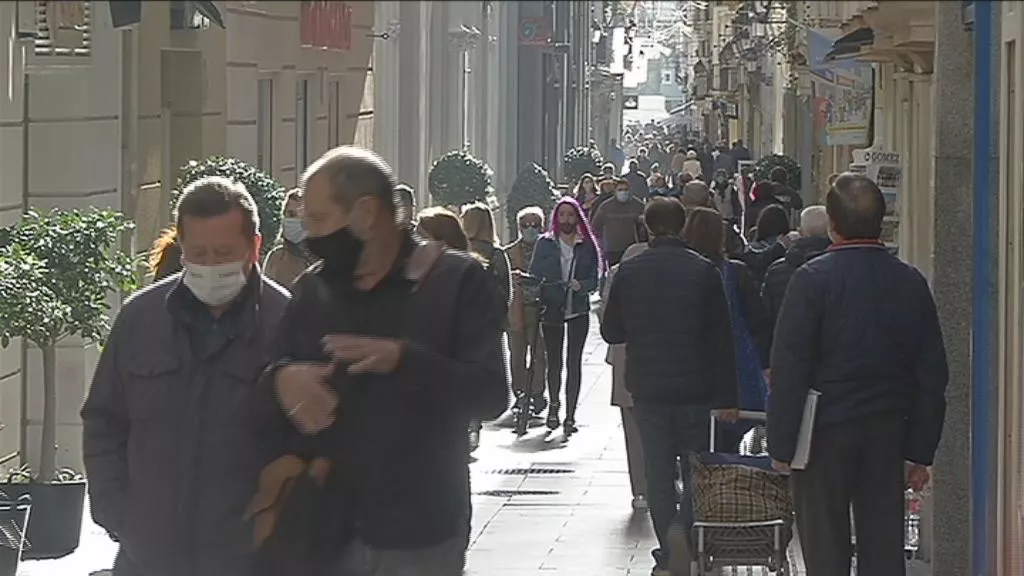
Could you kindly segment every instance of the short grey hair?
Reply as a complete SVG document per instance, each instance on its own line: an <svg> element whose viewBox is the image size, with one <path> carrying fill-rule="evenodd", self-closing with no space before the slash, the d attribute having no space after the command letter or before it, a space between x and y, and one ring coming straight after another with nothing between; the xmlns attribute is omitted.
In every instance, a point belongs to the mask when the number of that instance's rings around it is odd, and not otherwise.
<svg viewBox="0 0 1024 576"><path fill-rule="evenodd" d="M185 217L210 218L224 215L234 210L239 210L244 218L243 230L246 235L256 236L260 228L260 219L257 205L245 186L233 180L219 176L208 176L189 184L182 192L178 199L174 212L174 217L177 234L183 238L185 233L183 223Z"/></svg>
<svg viewBox="0 0 1024 576"><path fill-rule="evenodd" d="M326 152L306 169L300 180L300 187L305 190L311 180L321 175L328 179L334 201L344 208L351 208L357 200L369 196L375 197L381 200L383 205L394 214L397 212L397 181L391 168L381 157L372 151L354 146L340 146Z"/></svg>
<svg viewBox="0 0 1024 576"><path fill-rule="evenodd" d="M826 207L821 205L813 205L805 208L801 213L800 218L800 232L803 237L824 237L828 235L829 229L829 218L827 212Z"/></svg>
<svg viewBox="0 0 1024 576"><path fill-rule="evenodd" d="M516 218L516 223L521 222L524 217L529 216L535 216L539 218L543 224L544 218L544 213L542 209L538 206L528 206L518 211Z"/></svg>

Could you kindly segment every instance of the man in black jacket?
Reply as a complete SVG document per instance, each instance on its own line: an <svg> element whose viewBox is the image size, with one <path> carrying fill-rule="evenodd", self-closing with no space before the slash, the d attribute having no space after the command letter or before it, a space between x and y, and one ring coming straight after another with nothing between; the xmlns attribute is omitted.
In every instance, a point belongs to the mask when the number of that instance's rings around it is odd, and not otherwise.
<svg viewBox="0 0 1024 576"><path fill-rule="evenodd" d="M809 460L805 468L793 472L795 504L807 573L816 576L847 576L850 572L850 506L854 507L858 572L875 576L901 576L905 573L903 521L905 480L915 489L924 488L943 427L948 367L936 307L925 278L916 269L893 256L879 240L886 206L878 186L864 175L841 175L825 200L834 244L827 254L807 262L792 275L779 317L771 360L772 388L768 410L768 444L774 467L785 472L794 458L808 390L820 391Z"/></svg>
<svg viewBox="0 0 1024 576"><path fill-rule="evenodd" d="M785 256L772 263L766 271L762 288L762 296L770 325L774 328L790 278L797 269L808 261L825 253L830 245L828 216L825 206L815 205L806 208L801 212L800 227L800 237L788 248Z"/></svg>
<svg viewBox="0 0 1024 576"><path fill-rule="evenodd" d="M693 520L689 486L681 505L678 509L674 482L676 458L681 458L684 478L689 478L688 454L707 449L709 442L710 414L713 409L724 422L737 420L738 390L729 309L720 272L711 262L685 247L680 237L686 218L682 204L673 198L652 198L645 209L644 221L651 237L647 251L621 263L606 304L601 330L605 342L626 345L626 383L631 396L645 454L650 510L659 546L653 553L656 563L654 575L668 574L668 532L677 514L688 534Z"/></svg>
<svg viewBox="0 0 1024 576"><path fill-rule="evenodd" d="M633 196L641 200L645 200L649 197L648 172L643 171L640 164L636 158L629 161L627 174L623 177L628 184Z"/></svg>
<svg viewBox="0 0 1024 576"><path fill-rule="evenodd" d="M490 275L475 259L417 241L406 227L396 224L395 182L390 168L371 151L342 146L326 153L303 174L307 246L322 262L297 280L294 297L281 323L277 362L261 383L266 401L253 415L261 422L266 443L279 447L279 453L328 459L331 465L322 506L331 507L330 517L342 519L329 549L338 551L332 576L451 575L461 572L468 536L469 471L467 461L467 428L472 418L493 419L505 411L508 394L501 340L504 314Z"/></svg>

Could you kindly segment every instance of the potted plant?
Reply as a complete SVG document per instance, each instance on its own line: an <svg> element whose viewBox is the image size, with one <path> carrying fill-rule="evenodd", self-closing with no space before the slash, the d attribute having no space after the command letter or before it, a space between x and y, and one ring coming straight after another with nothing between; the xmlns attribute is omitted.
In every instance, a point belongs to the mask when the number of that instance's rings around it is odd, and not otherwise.
<svg viewBox="0 0 1024 576"><path fill-rule="evenodd" d="M754 169L754 177L756 181L770 181L773 170L780 167L786 170L788 180L787 184L795 191L801 190L801 169L798 163L791 158L783 154L770 154L763 157L756 162Z"/></svg>
<svg viewBox="0 0 1024 576"><path fill-rule="evenodd" d="M455 150L447 153L434 163L428 175L428 186L431 197L436 204L445 206L458 207L475 201L492 202L493 188L492 181L493 173L486 163L464 150Z"/></svg>
<svg viewBox="0 0 1024 576"><path fill-rule="evenodd" d="M604 162L602 155L597 149L589 146L579 146L568 151L565 156L564 161L566 179L570 187L574 187L579 180L583 175L588 173L596 177L600 175L602 166Z"/></svg>
<svg viewBox="0 0 1024 576"><path fill-rule="evenodd" d="M214 156L201 161L191 161L181 168L175 189L171 193L172 210L176 205L181 192L189 185L202 178L210 176L220 176L230 179L243 185L256 202L260 219L260 232L264 240L262 246L262 256L266 255L274 246L280 230L282 205L285 197L285 190L283 186L263 171L239 159Z"/></svg>
<svg viewBox="0 0 1024 576"><path fill-rule="evenodd" d="M530 206L540 206L548 215L558 199L555 185L545 170L535 163L529 162L519 171L506 200L506 213L510 230L517 230L516 216L519 211Z"/></svg>
<svg viewBox="0 0 1024 576"><path fill-rule="evenodd" d="M114 293L131 291L135 284L135 267L132 258L119 250L122 236L134 226L118 212L94 210L53 211L47 214L31 211L23 216L20 222L0 231L3 268L0 275L0 345L7 347L14 338L21 338L39 348L42 358L43 414L38 470L23 468L12 473L1 489L12 498L30 493L33 505L28 534L30 548L24 557L33 559L61 557L75 551L79 542L85 494L85 481L81 474L69 469L58 469L56 431L57 393L56 344L69 337L78 337L87 342L101 343L109 328L109 297Z"/></svg>

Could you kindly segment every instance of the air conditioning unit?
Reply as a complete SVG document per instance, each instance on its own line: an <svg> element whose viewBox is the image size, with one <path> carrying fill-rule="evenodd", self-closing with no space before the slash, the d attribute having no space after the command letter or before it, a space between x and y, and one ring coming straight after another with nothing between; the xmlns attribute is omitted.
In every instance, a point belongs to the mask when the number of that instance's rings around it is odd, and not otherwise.
<svg viewBox="0 0 1024 576"><path fill-rule="evenodd" d="M17 23L17 37L20 39L33 39L37 37L39 33L38 18L38 4L36 1L18 0L15 3Z"/></svg>

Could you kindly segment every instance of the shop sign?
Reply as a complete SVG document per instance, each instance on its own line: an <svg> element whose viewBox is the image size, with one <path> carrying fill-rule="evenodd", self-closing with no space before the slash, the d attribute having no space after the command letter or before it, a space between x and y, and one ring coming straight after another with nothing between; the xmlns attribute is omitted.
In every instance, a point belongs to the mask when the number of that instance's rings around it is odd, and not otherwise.
<svg viewBox="0 0 1024 576"><path fill-rule="evenodd" d="M335 50L350 50L352 45L352 8L348 2L320 1L302 1L300 17L300 42L302 46Z"/></svg>

